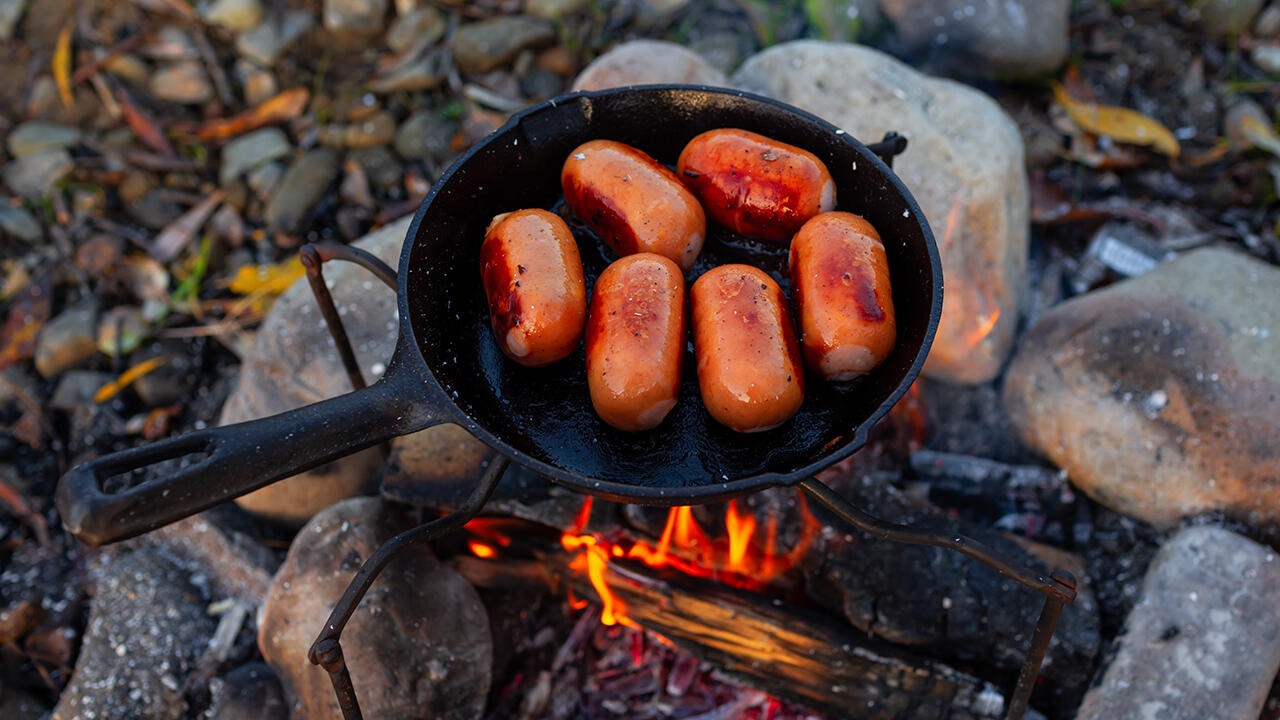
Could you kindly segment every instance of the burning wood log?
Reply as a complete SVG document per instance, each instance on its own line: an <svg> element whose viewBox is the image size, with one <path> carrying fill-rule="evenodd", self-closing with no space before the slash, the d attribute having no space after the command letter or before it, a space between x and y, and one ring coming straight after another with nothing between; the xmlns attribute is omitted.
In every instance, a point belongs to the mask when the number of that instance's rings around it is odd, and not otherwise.
<svg viewBox="0 0 1280 720"><path fill-rule="evenodd" d="M551 540L540 526L520 522L531 530L497 556L459 556L457 569L476 586L506 588L537 582L604 605L603 620L641 626L661 635L699 659L716 665L743 683L835 716L847 716L851 708L858 708L858 717L874 720L927 717L958 719L997 718L1003 706L1003 693L993 685L933 661L917 657L868 636L833 618L750 591L625 559L611 558L595 545L569 550ZM525 558L509 557L518 552Z"/></svg>

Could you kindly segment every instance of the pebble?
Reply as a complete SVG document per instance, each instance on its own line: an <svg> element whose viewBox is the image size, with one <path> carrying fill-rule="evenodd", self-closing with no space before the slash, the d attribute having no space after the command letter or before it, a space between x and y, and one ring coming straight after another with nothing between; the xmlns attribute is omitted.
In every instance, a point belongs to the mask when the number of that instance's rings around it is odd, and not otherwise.
<svg viewBox="0 0 1280 720"><path fill-rule="evenodd" d="M17 158L4 164L3 175L5 183L13 193L29 200L38 201L72 170L74 163L69 153L64 149L59 148L35 153Z"/></svg>
<svg viewBox="0 0 1280 720"><path fill-rule="evenodd" d="M264 218L270 228L292 234L300 231L312 210L324 196L339 173L340 159L334 152L325 148L318 148L308 152L293 162L284 175L276 192L266 207Z"/></svg>
<svg viewBox="0 0 1280 720"><path fill-rule="evenodd" d="M0 0L0 41L7 41L11 39L13 34L13 30L21 16L27 4L27 0Z"/></svg>
<svg viewBox="0 0 1280 720"><path fill-rule="evenodd" d="M263 9L261 0L215 0L199 9L203 19L207 22L236 32L248 30L259 24L263 17Z"/></svg>
<svg viewBox="0 0 1280 720"><path fill-rule="evenodd" d="M214 98L214 90L202 66L197 61L185 61L161 68L152 75L149 84L150 92L161 100L182 104L203 105Z"/></svg>
<svg viewBox="0 0 1280 720"><path fill-rule="evenodd" d="M372 80L369 85L370 90L380 93L427 90L437 88L443 83L450 66L448 62L448 53L442 48L432 48L420 53L407 53L401 61Z"/></svg>
<svg viewBox="0 0 1280 720"><path fill-rule="evenodd" d="M245 102L249 105L256 106L275 96L279 93L279 85L275 75L272 71L260 68L247 61L241 61L245 66L242 73Z"/></svg>
<svg viewBox="0 0 1280 720"><path fill-rule="evenodd" d="M223 425L272 415L351 391L350 385L306 280L299 280L274 303L243 359L236 383L223 408L219 423ZM374 447L268 486L237 499L238 505L257 515L296 527L314 514L340 500L369 491L384 465L386 454L380 447ZM330 263L325 266L325 279L330 282L336 306L341 309L357 360L370 384L376 377L374 370L388 362L397 336L395 294L359 267L349 263ZM371 253L395 267L411 218L407 216L353 243Z"/></svg>
<svg viewBox="0 0 1280 720"><path fill-rule="evenodd" d="M61 374L52 396L49 401L49 407L55 410L70 412L92 403L93 397L100 388L114 379L113 374L101 372L82 370L70 370Z"/></svg>
<svg viewBox="0 0 1280 720"><path fill-rule="evenodd" d="M1067 56L1070 0L1003 0L999 2L971 0L882 0L881 6L908 54L929 56L940 61L938 65L949 74L970 75L997 74L1008 77L1031 77L1052 72L1062 65Z"/></svg>
<svg viewBox="0 0 1280 720"><path fill-rule="evenodd" d="M371 34L381 29L388 5L387 0L323 0L323 25L330 32L360 35Z"/></svg>
<svg viewBox="0 0 1280 720"><path fill-rule="evenodd" d="M390 112L380 111L363 121L352 123L346 128L345 141L346 146L353 148L361 148L387 145L393 141L396 131L396 122L394 117Z"/></svg>
<svg viewBox="0 0 1280 720"><path fill-rule="evenodd" d="M491 680L493 652L488 616L474 588L451 567L438 561L425 543L410 547L389 564L356 610L341 637L343 655L367 718L429 717L444 720L468 720L482 716ZM403 509L371 497L343 501L316 515L299 533L276 577L262 609L259 646L265 660L279 676L298 717L340 718L328 674L308 662L307 652L331 608L358 568L381 544L414 524Z"/></svg>
<svg viewBox="0 0 1280 720"><path fill-rule="evenodd" d="M669 83L720 86L729 85L725 75L697 54L675 43L651 40L636 40L621 44L599 57L582 70L572 85L572 90L595 90L639 84Z"/></svg>
<svg viewBox="0 0 1280 720"><path fill-rule="evenodd" d="M32 243L38 241L42 236L42 230L37 220L30 212L23 208L9 204L7 199L0 197L0 231L17 239Z"/></svg>
<svg viewBox="0 0 1280 720"><path fill-rule="evenodd" d="M173 222L184 213L184 208L176 203L165 198L159 189L151 188L136 200L126 204L126 210L135 221L152 230L161 230Z"/></svg>
<svg viewBox="0 0 1280 720"><path fill-rule="evenodd" d="M384 145L358 149L350 153L349 157L359 163L371 183L376 187L385 190L400 186L403 173L403 166L393 153Z"/></svg>
<svg viewBox="0 0 1280 720"><path fill-rule="evenodd" d="M442 158L448 153L450 140L457 131L460 123L456 120L447 119L436 111L419 111L410 116L398 129L394 143L395 150L402 157L408 159Z"/></svg>
<svg viewBox="0 0 1280 720"><path fill-rule="evenodd" d="M315 26L315 20L311 12L304 10L290 10L285 12L281 24L281 30L277 31L277 23L273 20L260 23L255 27L239 34L236 39L236 50L244 57L266 67L274 65L285 51Z"/></svg>
<svg viewBox="0 0 1280 720"><path fill-rule="evenodd" d="M54 718L147 718L151 720L178 720L188 715L188 703L182 687L204 652L217 624L205 611L206 595L192 583L192 573L159 549L149 547L122 554L110 553L97 581L84 638L69 685L62 692L54 712Z"/></svg>
<svg viewBox="0 0 1280 720"><path fill-rule="evenodd" d="M1271 119L1261 105L1247 96L1240 95L1229 99L1224 116L1225 135L1233 147L1243 149L1251 148L1254 143L1248 130L1246 121L1250 119L1264 128L1271 128Z"/></svg>
<svg viewBox="0 0 1280 720"><path fill-rule="evenodd" d="M7 138L7 146L12 157L18 158L44 151L67 148L78 144L84 135L77 127L36 120L32 120L20 124L11 131Z"/></svg>
<svg viewBox="0 0 1280 720"><path fill-rule="evenodd" d="M887 131L897 131L909 140L907 151L895 159L894 170L917 200L935 232L947 287L941 320L924 372L932 378L959 383L983 383L997 377L1011 348L1025 289L1029 233L1029 199L1022 140L1015 123L989 96L959 83L922 74L886 54L862 46L809 41L779 44L748 59L732 78L736 86L782 100L820 116L867 144L880 140Z"/></svg>
<svg viewBox="0 0 1280 720"><path fill-rule="evenodd" d="M523 15L511 15L494 17L464 25L458 29L453 42L454 60L460 70L475 74L488 72L511 62L521 50L549 45L555 40L555 32L552 26L543 20Z"/></svg>
<svg viewBox="0 0 1280 720"><path fill-rule="evenodd" d="M269 162L258 166L249 172L244 180L256 197L265 202L269 201L278 187L285 171L284 164L277 162Z"/></svg>
<svg viewBox="0 0 1280 720"><path fill-rule="evenodd" d="M34 365L43 378L52 378L67 370L81 366L96 353L97 306L92 303L82 303L64 311L44 325L39 334L34 355Z"/></svg>
<svg viewBox="0 0 1280 720"><path fill-rule="evenodd" d="M524 11L533 16L550 20L559 20L587 9L591 4L591 0L526 0Z"/></svg>
<svg viewBox="0 0 1280 720"><path fill-rule="evenodd" d="M1280 46L1274 45L1264 45L1256 47L1251 51L1250 56L1253 62L1263 71L1270 74L1280 74Z"/></svg>
<svg viewBox="0 0 1280 720"><path fill-rule="evenodd" d="M1048 311L1022 338L1005 377L1004 402L1019 438L1067 472L1072 483L1110 509L1161 527L1173 527L1183 518L1218 512L1248 525L1263 526L1280 521L1280 487L1274 480L1280 457L1280 385L1274 374L1280 363L1280 269L1227 249L1201 249L1162 264L1140 276L1072 299Z"/></svg>
<svg viewBox="0 0 1280 720"><path fill-rule="evenodd" d="M1148 570L1140 599L1126 620L1113 660L1086 696L1076 716L1077 720L1110 720L1114 718L1158 718L1162 720L1258 720L1280 664L1280 607L1275 600L1280 594L1280 559L1274 550L1222 528L1191 527L1178 532L1163 545Z"/></svg>
<svg viewBox="0 0 1280 720"><path fill-rule="evenodd" d="M434 7L424 6L401 15L392 23L386 35L386 43L391 50L397 53L405 53L415 47L435 44L443 36L447 23L442 13Z"/></svg>
<svg viewBox="0 0 1280 720"><path fill-rule="evenodd" d="M1280 3L1269 3L1257 16L1253 26L1253 32L1256 37L1270 39L1280 36Z"/></svg>
<svg viewBox="0 0 1280 720"><path fill-rule="evenodd" d="M1237 34L1249 25L1262 6L1264 0L1199 0L1188 4L1185 11L1193 22L1212 37L1219 38Z"/></svg>
<svg viewBox="0 0 1280 720"><path fill-rule="evenodd" d="M668 22L677 14L686 8L692 0L638 0L635 5L635 21L637 25L653 27Z"/></svg>
<svg viewBox="0 0 1280 720"><path fill-rule="evenodd" d="M230 141L222 148L219 177L221 185L225 187L240 176L261 165L291 155L293 150L288 138L280 128L268 127L245 134Z"/></svg>
<svg viewBox="0 0 1280 720"><path fill-rule="evenodd" d="M121 53L108 61L104 68L108 72L135 86L144 86L150 74L150 69L142 59L135 55L128 53Z"/></svg>

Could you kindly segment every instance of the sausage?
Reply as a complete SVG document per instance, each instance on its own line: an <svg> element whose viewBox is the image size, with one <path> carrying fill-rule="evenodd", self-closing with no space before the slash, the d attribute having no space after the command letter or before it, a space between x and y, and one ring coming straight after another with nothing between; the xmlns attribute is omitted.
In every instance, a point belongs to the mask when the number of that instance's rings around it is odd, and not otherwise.
<svg viewBox="0 0 1280 720"><path fill-rule="evenodd" d="M873 369L890 354L896 341L896 323L885 247L875 228L860 216L845 212L829 212L817 216L807 222L793 238L790 249L790 276L802 340L804 358L808 367L826 379L839 381L848 380Z"/></svg>
<svg viewBox="0 0 1280 720"><path fill-rule="evenodd" d="M818 157L807 151L746 130L728 128L707 131L693 138L682 151L677 164L677 173L703 204L713 220L739 234L770 240L787 241L809 218L835 208L835 184L827 168Z"/></svg>
<svg viewBox="0 0 1280 720"><path fill-rule="evenodd" d="M685 334L684 279L680 269L671 259L652 253L640 253L627 256L611 264L600 276L595 285L586 327L586 365L591 401L598 415L609 425L624 431L641 431L657 427L677 402Z"/></svg>
<svg viewBox="0 0 1280 720"><path fill-rule="evenodd" d="M704 274L692 285L691 298L698 380L704 405L714 419L738 432L757 432L777 427L790 418L803 402L804 380L798 344L781 287L764 271L745 265L722 265Z"/></svg>
<svg viewBox="0 0 1280 720"><path fill-rule="evenodd" d="M594 140L578 146L568 157L560 174L566 205L620 256L643 252L655 253L671 259L686 271L691 268L702 247L706 231L705 213L694 196L671 171L640 150L615 141Z"/></svg>
<svg viewBox="0 0 1280 720"><path fill-rule="evenodd" d="M488 302L494 337L502 351L514 361L532 368L560 360L572 352L582 335L587 308L584 275L578 249L568 225L558 216L542 209L527 209L499 215L491 222L480 250L482 281Z"/></svg>

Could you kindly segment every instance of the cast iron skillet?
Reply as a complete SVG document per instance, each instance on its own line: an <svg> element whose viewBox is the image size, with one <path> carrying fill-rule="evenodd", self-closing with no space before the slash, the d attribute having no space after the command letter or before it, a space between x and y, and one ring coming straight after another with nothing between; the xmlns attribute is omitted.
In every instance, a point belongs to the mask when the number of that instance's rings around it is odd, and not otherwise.
<svg viewBox="0 0 1280 720"><path fill-rule="evenodd" d="M444 174L417 212L400 259L398 277L399 340L384 377L369 388L264 419L205 430L100 457L73 468L61 481L56 501L66 527L86 542L97 545L141 534L289 476L394 437L441 423L455 422L499 452L561 484L608 499L654 505L682 505L719 501L774 485L795 483L850 455L865 443L868 429L900 399L922 367L939 319L943 292L939 257L931 232L914 199L886 164L860 142L815 116L767 98L731 90L692 86L644 86L565 95L522 112L463 156ZM863 215L881 232L888 254L898 326L895 352L876 370L859 380L837 385L808 377L806 400L796 416L777 430L740 435L715 423L703 409L689 350L678 405L658 429L635 434L616 431L596 418L589 400L582 349L555 365L530 370L505 359L492 341L477 254L487 224L494 214L526 207L559 208L559 171L570 150L589 139L607 138L633 145L670 165L694 134L720 127L742 127L806 149L824 160L837 183L838 209ZM785 249L736 241L712 231L689 280L719 263L747 262L764 268L785 286ZM116 493L104 491L103 481L180 457L186 466ZM609 250L576 225L589 286L610 260Z"/></svg>

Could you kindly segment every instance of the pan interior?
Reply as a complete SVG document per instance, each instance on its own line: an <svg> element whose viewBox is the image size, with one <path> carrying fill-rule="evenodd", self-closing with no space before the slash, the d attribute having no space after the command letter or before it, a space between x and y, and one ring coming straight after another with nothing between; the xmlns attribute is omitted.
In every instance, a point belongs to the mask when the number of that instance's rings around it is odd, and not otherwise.
<svg viewBox="0 0 1280 720"><path fill-rule="evenodd" d="M888 409L887 403L918 370L917 360L931 335L935 282L927 228L914 205L865 148L831 126L762 99L706 89L653 88L584 96L535 110L491 138L451 171L423 212L416 237L402 268L410 325L425 362L473 432L550 467L559 479L582 483L600 481L655 488L696 488L759 476L782 480L847 455L863 441L867 423ZM562 207L559 173L567 154L580 143L599 137L628 143L673 167L681 148L698 133L723 126L748 129L809 150L825 161L837 183L838 208L864 216L881 232L888 253L899 337L891 358L861 380L836 384L808 375L804 405L793 419L773 431L742 435L717 424L704 409L698 390L691 342L686 351L679 403L657 429L639 433L618 432L598 419L590 405L582 345L567 359L544 368L525 368L503 357L492 338L477 258L487 224L496 213L534 206L569 214ZM709 237L685 288L710 267L731 262L745 262L765 269L788 290L784 247L740 241L709 225ZM581 252L589 288L614 255L579 224L571 221Z"/></svg>

